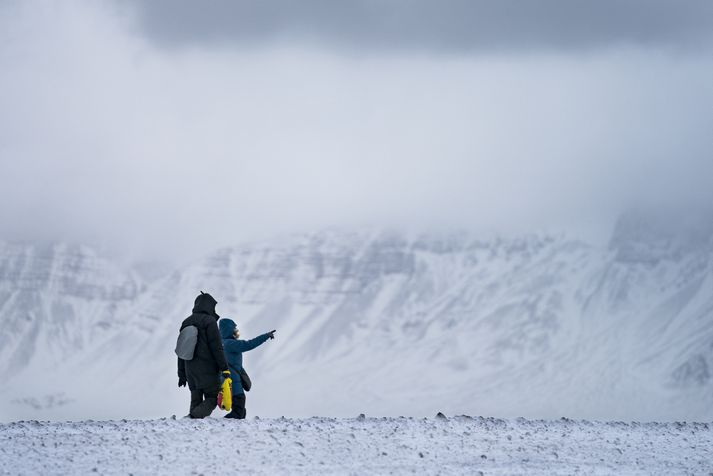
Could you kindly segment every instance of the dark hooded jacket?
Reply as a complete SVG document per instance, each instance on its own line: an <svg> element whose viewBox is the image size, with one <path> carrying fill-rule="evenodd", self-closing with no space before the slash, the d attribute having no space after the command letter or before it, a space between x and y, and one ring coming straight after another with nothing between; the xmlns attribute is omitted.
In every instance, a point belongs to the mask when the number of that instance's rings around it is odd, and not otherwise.
<svg viewBox="0 0 713 476"><path fill-rule="evenodd" d="M215 313L216 300L209 294L202 294L196 298L192 315L185 319L181 325L180 330L193 324L198 330L198 337L193 359L188 361L178 358L178 378L187 381L190 390L203 389L213 389L220 386L220 373L228 368L217 323L219 316Z"/></svg>
<svg viewBox="0 0 713 476"><path fill-rule="evenodd" d="M223 346L225 350L225 354L230 365L231 377L233 384L232 389L234 394L243 394L244 392L240 383L241 381L238 371L243 368L243 360L242 353L254 349L268 340L270 334L264 334L249 340L237 340L233 334L237 324L230 319L224 318L219 321L220 334L223 339Z"/></svg>

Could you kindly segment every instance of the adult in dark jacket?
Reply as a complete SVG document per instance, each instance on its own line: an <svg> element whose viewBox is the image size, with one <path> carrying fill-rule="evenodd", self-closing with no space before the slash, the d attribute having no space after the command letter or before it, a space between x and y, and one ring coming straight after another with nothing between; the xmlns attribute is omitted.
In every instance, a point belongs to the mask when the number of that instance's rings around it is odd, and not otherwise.
<svg viewBox="0 0 713 476"><path fill-rule="evenodd" d="M230 368L231 378L233 383L232 388L233 396L232 407L232 411L224 417L229 418L243 419L247 416L245 407L246 399L244 391L238 371L243 368L243 362L242 353L252 350L265 342L269 339L274 339L275 330L269 332L249 340L239 340L240 335L235 322L230 319L224 318L219 321L220 332L226 357Z"/></svg>
<svg viewBox="0 0 713 476"><path fill-rule="evenodd" d="M210 415L217 405L217 398L221 382L220 373L228 374L228 368L217 323L219 317L215 310L217 302L211 295L202 292L195 300L195 304L191 315L182 322L180 330L188 326L195 326L198 330L198 336L193 359L188 361L178 358L178 386L181 387L187 384L191 392L190 413L190 418L203 418Z"/></svg>

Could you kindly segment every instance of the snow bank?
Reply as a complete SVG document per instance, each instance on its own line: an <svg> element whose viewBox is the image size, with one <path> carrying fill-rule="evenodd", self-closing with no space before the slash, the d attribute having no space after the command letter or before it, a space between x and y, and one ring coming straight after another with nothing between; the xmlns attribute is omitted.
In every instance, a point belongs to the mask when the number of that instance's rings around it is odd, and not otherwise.
<svg viewBox="0 0 713 476"><path fill-rule="evenodd" d="M224 467L246 474L384 474L388 473L451 474L569 474L577 472L589 474L671 474L684 473L707 474L713 472L713 430L709 423L628 423L561 420L553 421L506 420L464 416L448 418L367 418L360 416L352 419L311 418L307 419L251 419L240 421L211 418L200 420L166 418L157 420L58 422L23 421L0 425L0 474L219 474Z"/></svg>

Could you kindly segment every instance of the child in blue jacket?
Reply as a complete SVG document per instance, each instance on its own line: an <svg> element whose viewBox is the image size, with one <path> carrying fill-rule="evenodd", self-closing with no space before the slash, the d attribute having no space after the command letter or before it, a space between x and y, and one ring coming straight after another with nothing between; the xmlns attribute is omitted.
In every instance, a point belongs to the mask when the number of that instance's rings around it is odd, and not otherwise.
<svg viewBox="0 0 713 476"><path fill-rule="evenodd" d="M226 359L231 373L233 398L232 403L232 410L224 418L244 419L246 415L246 409L245 404L246 400L239 373L238 372L243 366L242 353L249 351L261 345L269 339L274 339L275 329L269 332L249 340L239 340L240 335L235 322L228 318L224 318L219 321L219 328L222 339L223 347Z"/></svg>

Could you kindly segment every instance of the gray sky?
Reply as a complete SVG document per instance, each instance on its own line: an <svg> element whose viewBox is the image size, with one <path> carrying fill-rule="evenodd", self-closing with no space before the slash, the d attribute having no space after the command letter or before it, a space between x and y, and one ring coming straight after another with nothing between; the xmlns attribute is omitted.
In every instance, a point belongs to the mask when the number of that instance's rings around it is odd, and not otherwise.
<svg viewBox="0 0 713 476"><path fill-rule="evenodd" d="M713 35L713 3L707 0L540 0L534 1L512 0L357 0L343 1L323 0L269 0L265 1L219 0L200 2L189 0L156 0L145 2L136 0L134 5L139 7L141 25L145 34L167 46L216 43L254 45L264 42L289 41L305 41L316 47L344 48L369 54L379 54L385 51L410 49L437 54L518 51L534 51L577 52L583 50L631 45L649 47L700 48L702 43L709 46Z"/></svg>
<svg viewBox="0 0 713 476"><path fill-rule="evenodd" d="M198 256L218 246L284 231L336 226L384 225L431 228L470 228L484 232L567 228L594 236L605 236L617 212L633 204L711 203L713 133L713 1L506 1L212 2L164 1L140 2L40 1L0 2L0 214L4 238L61 239L99 243L128 256L177 260Z"/></svg>

